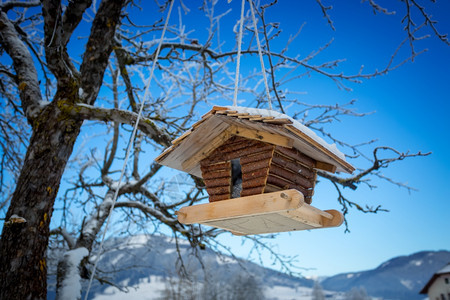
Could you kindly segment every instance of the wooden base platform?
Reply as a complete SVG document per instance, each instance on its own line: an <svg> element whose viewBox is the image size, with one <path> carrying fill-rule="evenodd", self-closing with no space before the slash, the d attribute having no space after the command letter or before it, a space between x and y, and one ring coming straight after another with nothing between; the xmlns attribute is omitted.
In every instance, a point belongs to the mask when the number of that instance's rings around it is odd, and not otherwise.
<svg viewBox="0 0 450 300"><path fill-rule="evenodd" d="M333 210L329 210L323 211L307 204L304 200L303 194L296 190L292 189L283 191L237 198L192 206L184 207L177 212L179 222L185 224L190 224L197 223L227 230L236 235L243 235L260 234L321 228L336 227L341 225L343 221L343 216L339 211Z"/></svg>

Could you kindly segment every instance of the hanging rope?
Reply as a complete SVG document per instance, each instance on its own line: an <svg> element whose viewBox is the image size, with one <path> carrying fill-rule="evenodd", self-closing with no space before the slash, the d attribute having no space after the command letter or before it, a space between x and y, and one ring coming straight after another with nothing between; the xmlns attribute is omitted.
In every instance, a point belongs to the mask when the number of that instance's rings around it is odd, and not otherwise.
<svg viewBox="0 0 450 300"><path fill-rule="evenodd" d="M257 45L261 68L267 97L268 101L269 109L272 110L272 105L270 95L270 91L267 79L264 63L260 41L257 26L255 15L253 7L253 1L249 0L250 8ZM237 107L237 99L239 80L240 66L241 50L243 31L244 16L245 4L245 0L242 0L240 22L238 38L238 45L237 60L236 69L235 84L233 100L233 105Z"/></svg>
<svg viewBox="0 0 450 300"><path fill-rule="evenodd" d="M174 1L172 0L169 9L160 40L156 51L149 78L146 84L145 88L144 97L141 104L131 137L128 143L126 154L121 172L117 186L109 212L99 248L97 257L95 261L94 266L90 278L87 290L85 296L85 300L87 300L92 283L96 270L98 262L103 250L103 246L108 226L110 222L111 216L117 200L120 188L124 175L126 167L129 157L131 151L132 143L136 135L139 122L140 121L143 109L148 98L151 83L161 48L164 37L167 29Z"/></svg>
<svg viewBox="0 0 450 300"><path fill-rule="evenodd" d="M242 0L241 5L241 9L240 22L238 38L238 45L237 60L236 67L235 84L233 100L233 105L237 107L237 99L239 80L240 64L241 52L241 48L243 32L244 15L245 5L245 0Z"/></svg>
<svg viewBox="0 0 450 300"><path fill-rule="evenodd" d="M257 43L261 67L262 72L267 96L268 99L269 109L272 110L271 98L270 97L270 92L267 80L266 74L263 57L261 47L261 43L260 45L258 30L255 16L253 6L253 1L249 0L250 8L253 22L253 26L255 31L255 35Z"/></svg>

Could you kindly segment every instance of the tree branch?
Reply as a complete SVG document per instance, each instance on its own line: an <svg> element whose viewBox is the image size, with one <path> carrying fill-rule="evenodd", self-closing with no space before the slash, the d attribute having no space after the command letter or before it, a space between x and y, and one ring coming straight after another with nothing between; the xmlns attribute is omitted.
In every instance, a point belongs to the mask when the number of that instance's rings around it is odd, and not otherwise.
<svg viewBox="0 0 450 300"><path fill-rule="evenodd" d="M133 112L125 110L103 108L81 103L73 105L66 103L60 103L59 106L60 110L75 117L87 120L95 120L109 122L115 122L125 124L133 125L137 119L137 114ZM164 128L159 128L152 120L145 118L140 118L138 128L145 134L157 143L165 147L171 146L171 137Z"/></svg>
<svg viewBox="0 0 450 300"><path fill-rule="evenodd" d="M30 123L33 121L33 113L40 105L42 101L42 97L39 86L38 76L30 53L22 41L20 40L19 35L5 12L0 11L0 43L1 43L12 60L14 69L16 71L17 83L23 111Z"/></svg>

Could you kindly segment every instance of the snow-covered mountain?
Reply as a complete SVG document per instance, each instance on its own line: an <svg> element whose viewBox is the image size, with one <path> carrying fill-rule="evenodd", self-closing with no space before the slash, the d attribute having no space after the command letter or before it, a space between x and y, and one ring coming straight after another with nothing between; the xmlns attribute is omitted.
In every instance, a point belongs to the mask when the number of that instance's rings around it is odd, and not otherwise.
<svg viewBox="0 0 450 300"><path fill-rule="evenodd" d="M203 282L207 279L210 284L214 284L213 289L224 289L231 285L236 284L236 280L247 280L251 277L264 291L266 297L270 299L293 299L309 300L314 281L309 279L290 276L273 270L264 268L252 262L233 258L229 256L219 255L210 249L198 250L198 256L186 241L179 240L178 250L173 239L165 236L156 236L143 235L126 238L120 238L106 241L104 247L107 251L102 256L98 265L98 274L109 282L116 283L117 287L95 283L90 292L89 298L98 300L105 299L111 300L128 298L139 299L161 299L162 292L177 280L181 264L183 265L193 283ZM52 300L55 296L53 289L54 281L49 283L50 290L47 298ZM182 263L179 259L177 251L182 255ZM192 288L201 288L202 284Z"/></svg>
<svg viewBox="0 0 450 300"><path fill-rule="evenodd" d="M372 296L382 297L386 299L411 300L418 299L425 299L424 295L419 295L419 292L434 273L445 265L450 262L450 251L423 251L407 256L402 256L391 259L383 263L375 269L366 271L351 273L345 273L330 277L321 282L323 288L336 291L346 291L356 287L364 287L368 294Z"/></svg>
<svg viewBox="0 0 450 300"><path fill-rule="evenodd" d="M110 282L116 284L116 288L107 284L101 285L96 282L90 292L89 299L102 300L135 299L185 299L169 296L163 297L165 291L177 288L183 295L203 292L209 288L204 286L205 278L210 290L222 293L227 293L241 283L247 286L253 284L263 291L266 299L291 300L289 299L312 300L314 281L309 279L290 276L273 270L264 268L254 263L218 254L209 249L199 250L197 255L186 241L179 240L178 249L172 237L143 235L109 240L103 245L107 252L102 255L98 267L98 275ZM402 300L425 299L424 295L417 294L434 272L450 261L450 251L428 251L391 259L373 270L351 273L340 274L321 281L327 299L345 299L345 292L363 287L369 295L378 299L395 299ZM189 274L191 281L181 284L177 279L181 264ZM54 278L49 281L48 299L54 299ZM190 297L194 299L207 299L212 297ZM214 299L234 299L232 298L217 297ZM183 259L179 260L178 251Z"/></svg>

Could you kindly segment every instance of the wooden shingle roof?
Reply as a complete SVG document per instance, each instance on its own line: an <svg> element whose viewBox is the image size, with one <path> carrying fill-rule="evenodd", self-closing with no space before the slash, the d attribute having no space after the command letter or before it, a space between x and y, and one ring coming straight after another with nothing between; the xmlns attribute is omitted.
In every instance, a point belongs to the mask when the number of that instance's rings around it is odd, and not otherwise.
<svg viewBox="0 0 450 300"><path fill-rule="evenodd" d="M346 161L344 156L335 146L327 143L312 131L295 120L283 114L268 110L239 107L224 107L214 106L212 110L207 113L185 133L172 142L171 146L155 159L159 163L197 176L202 177L199 163L232 136L240 136L290 148L295 148L314 159L318 162L316 168L332 172L341 172L350 173L354 172L354 167Z"/></svg>

